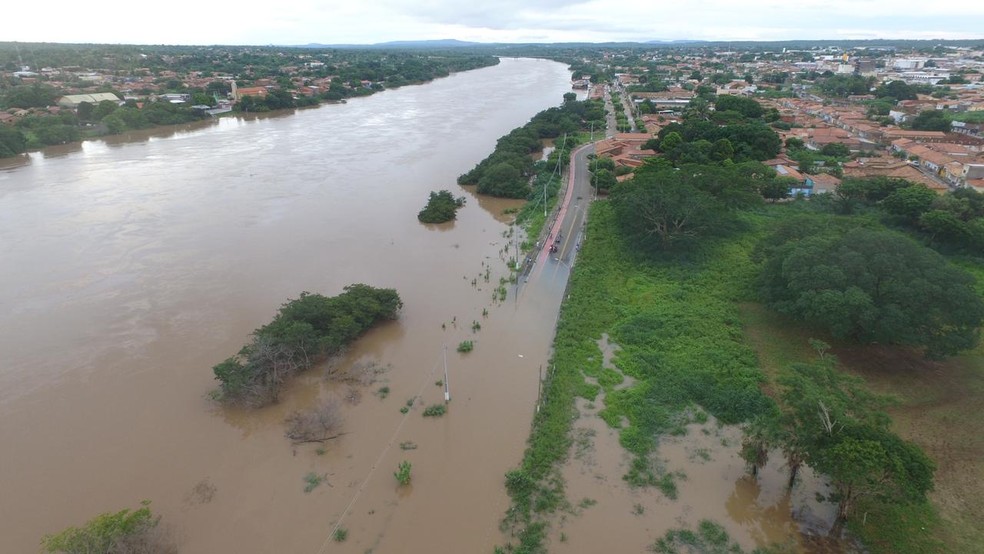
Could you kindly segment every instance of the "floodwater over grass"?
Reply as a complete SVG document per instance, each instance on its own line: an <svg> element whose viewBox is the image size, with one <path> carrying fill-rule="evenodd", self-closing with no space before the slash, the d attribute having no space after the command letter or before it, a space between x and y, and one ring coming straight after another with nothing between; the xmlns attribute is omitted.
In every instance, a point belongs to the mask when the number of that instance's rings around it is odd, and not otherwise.
<svg viewBox="0 0 984 554"><path fill-rule="evenodd" d="M618 236L610 208L602 202L593 205L588 237L573 276L570 294L563 307L544 407L537 416L526 457L509 478L514 504L505 521L520 552L534 552L537 544L546 544L551 552L600 552L617 543L632 551L672 548L673 541L712 540L751 552L758 547L783 552L841 552L867 548L874 552L970 552L981 544L981 424L982 349L942 362L929 362L914 353L887 348L850 346L773 313L754 302L752 249L775 215L768 210L748 218L745 232L715 241L688 256L659 261L643 260L627 250ZM922 446L939 467L930 503L905 506L865 502L849 525L848 535L832 534L837 507L825 478L810 471L800 474L792 490L787 489L788 472L781 452L770 452L769 461L753 479L739 453L742 437L740 424L755 415L775 392L774 381L791 362L815 362L818 353L808 343L812 337L832 342L842 370L862 375L872 391L898 396L899 402L890 410L896 433Z"/></svg>

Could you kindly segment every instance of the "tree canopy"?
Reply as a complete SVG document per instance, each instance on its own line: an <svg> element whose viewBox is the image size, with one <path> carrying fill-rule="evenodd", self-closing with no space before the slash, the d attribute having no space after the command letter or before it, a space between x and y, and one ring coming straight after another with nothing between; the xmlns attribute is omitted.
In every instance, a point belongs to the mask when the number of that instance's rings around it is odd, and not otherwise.
<svg viewBox="0 0 984 554"><path fill-rule="evenodd" d="M309 367L319 359L336 353L379 321L396 318L402 303L395 290L375 288L364 284L354 284L345 287L343 293L333 297L303 292L300 297L283 304L278 313L270 323L254 331L250 342L235 356L229 358L213 367L215 378L220 381L221 400L255 406L275 401L281 386L289 376Z"/></svg>
<svg viewBox="0 0 984 554"><path fill-rule="evenodd" d="M844 230L819 221L797 219L784 225L764 243L765 259L760 284L763 298L773 309L828 329L833 336L869 343L875 342L924 348L928 357L939 357L953 354L977 345L984 309L984 303L975 291L973 275L951 265L940 255L895 232L854 227Z"/></svg>
<svg viewBox="0 0 984 554"><path fill-rule="evenodd" d="M565 101L561 106L547 109L537 114L525 125L513 130L499 139L493 152L469 171L459 176L458 183L463 185L476 184L479 193L493 196L515 198L526 198L530 193L529 183L535 172L533 154L543 149L542 139L556 138L567 133L574 133L587 127L593 120L598 128L602 128L604 119L604 107L600 101ZM568 151L561 152L561 143L548 159L548 165L566 164Z"/></svg>
<svg viewBox="0 0 984 554"><path fill-rule="evenodd" d="M457 209L465 204L465 197L455 198L450 191L444 190L435 192L435 191L430 192L428 203L418 214L418 220L424 223L442 223L454 220L456 216Z"/></svg>

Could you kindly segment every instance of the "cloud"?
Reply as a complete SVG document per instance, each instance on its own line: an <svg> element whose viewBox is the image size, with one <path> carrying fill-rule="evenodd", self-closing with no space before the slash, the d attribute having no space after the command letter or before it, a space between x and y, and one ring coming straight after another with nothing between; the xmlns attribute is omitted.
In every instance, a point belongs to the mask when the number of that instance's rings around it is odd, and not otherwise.
<svg viewBox="0 0 984 554"><path fill-rule="evenodd" d="M5 8L5 20L18 22L5 28L3 40L159 44L303 44L312 42L364 44L389 41L451 38L487 42L596 42L677 39L728 40L775 40L857 38L979 38L984 36L979 24L984 18L984 3L965 0L869 0L747 0L741 4L732 0L646 0L638 3L621 0L378 0L347 2L340 0L293 0L272 6L253 0L206 8L193 0L173 0L149 13L137 10L123 0L105 0L99 10L68 0L49 0L45 11L58 14L57 18L40 17L35 6L21 1Z"/></svg>

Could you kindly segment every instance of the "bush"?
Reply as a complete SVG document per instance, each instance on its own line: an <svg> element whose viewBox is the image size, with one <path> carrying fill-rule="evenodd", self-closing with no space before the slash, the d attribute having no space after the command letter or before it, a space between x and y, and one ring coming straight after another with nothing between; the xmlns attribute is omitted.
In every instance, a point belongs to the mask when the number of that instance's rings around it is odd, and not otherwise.
<svg viewBox="0 0 984 554"><path fill-rule="evenodd" d="M134 553L149 554L176 554L179 550L164 528L159 526L160 518L153 516L149 508L149 502L144 501L140 509L133 511L125 509L115 513L104 513L94 518L81 527L71 527L53 535L46 535L41 542L42 548L47 552L77 553L124 554Z"/></svg>
<svg viewBox="0 0 984 554"><path fill-rule="evenodd" d="M464 353L471 352L474 346L473 341L469 340L460 342L457 348L457 352Z"/></svg>
<svg viewBox="0 0 984 554"><path fill-rule="evenodd" d="M437 192L431 192L429 198L428 202L424 209L418 213L418 220L424 223L442 223L454 220L456 217L456 211L465 204L465 197L454 198L451 192L444 190Z"/></svg>
<svg viewBox="0 0 984 554"><path fill-rule="evenodd" d="M294 442L323 442L338 436L338 430L343 421L337 401L327 400L311 410L300 412L294 412L286 418L287 429L285 435Z"/></svg>
<svg viewBox="0 0 984 554"><path fill-rule="evenodd" d="M409 461L404 460L400 462L397 471L393 474L401 486L407 486L411 481L411 472L412 466Z"/></svg>
<svg viewBox="0 0 984 554"><path fill-rule="evenodd" d="M439 417L443 416L446 412L446 406L443 404L435 404L427 407L423 412L423 417Z"/></svg>

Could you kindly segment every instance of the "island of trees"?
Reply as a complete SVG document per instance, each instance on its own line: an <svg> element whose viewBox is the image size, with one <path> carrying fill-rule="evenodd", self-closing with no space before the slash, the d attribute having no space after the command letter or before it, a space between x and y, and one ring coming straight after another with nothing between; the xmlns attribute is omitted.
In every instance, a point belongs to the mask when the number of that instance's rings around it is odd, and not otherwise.
<svg viewBox="0 0 984 554"><path fill-rule="evenodd" d="M224 402L257 407L276 401L281 387L289 377L332 355L339 353L349 344L377 323L396 318L402 303L395 290L375 288L364 284L346 286L341 294L331 297L306 292L282 305L272 321L254 331L251 340L235 355L214 366L213 372L220 385L217 398Z"/></svg>
<svg viewBox="0 0 984 554"><path fill-rule="evenodd" d="M461 197L455 198L451 192L447 190L436 191L438 192L431 191L427 204L418 214L418 220L424 223L443 223L454 220L457 214L457 210L465 204L465 198Z"/></svg>

